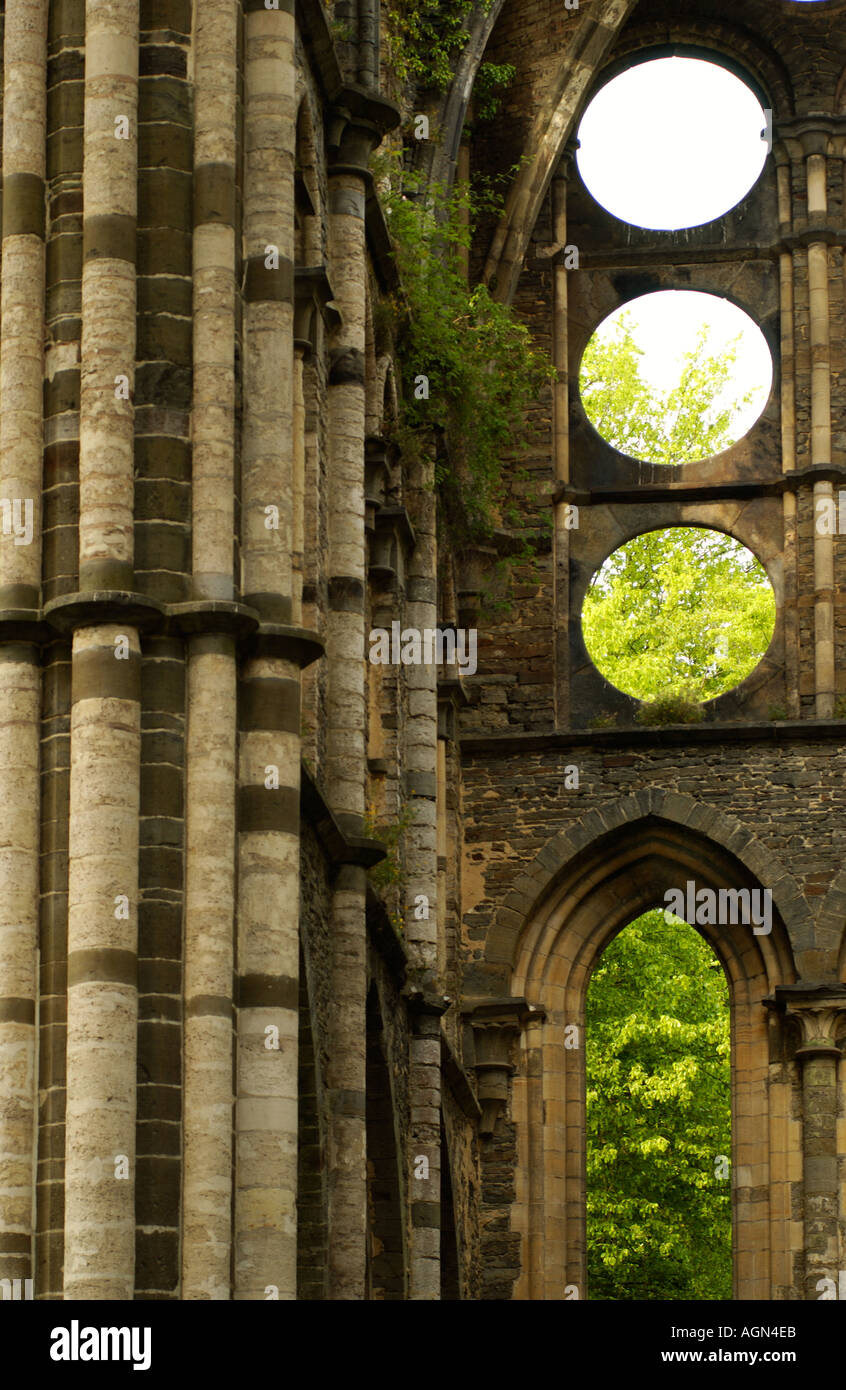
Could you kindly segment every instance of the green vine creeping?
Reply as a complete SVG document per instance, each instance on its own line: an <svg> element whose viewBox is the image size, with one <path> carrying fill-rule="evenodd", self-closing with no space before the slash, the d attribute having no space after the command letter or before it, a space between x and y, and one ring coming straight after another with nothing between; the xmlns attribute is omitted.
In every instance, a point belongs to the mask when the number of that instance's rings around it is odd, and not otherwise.
<svg viewBox="0 0 846 1390"><path fill-rule="evenodd" d="M532 344L530 333L509 307L494 300L484 285L467 285L460 253L469 251L474 219L499 199L489 186L472 192L464 185L448 196L440 186L429 186L425 199L412 196L421 190L417 176L406 174L401 186L382 193L405 297L393 303L404 382L404 423L399 441L406 453L422 433L441 432L445 444L435 465L435 479L454 542L471 544L486 540L499 524L508 493L503 461L523 440L526 410L554 374L550 361Z"/></svg>
<svg viewBox="0 0 846 1390"><path fill-rule="evenodd" d="M441 91L447 88L453 76L453 60L465 45L468 37L465 21L476 7L477 0L416 0L405 0L401 3L389 4L386 11L389 63L401 82L413 81L419 86Z"/></svg>

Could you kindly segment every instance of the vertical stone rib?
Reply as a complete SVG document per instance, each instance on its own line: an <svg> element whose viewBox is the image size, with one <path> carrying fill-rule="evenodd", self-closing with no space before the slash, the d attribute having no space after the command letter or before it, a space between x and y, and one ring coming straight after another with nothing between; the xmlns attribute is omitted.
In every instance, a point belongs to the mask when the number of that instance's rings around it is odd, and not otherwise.
<svg viewBox="0 0 846 1390"><path fill-rule="evenodd" d="M68 943L68 1010L65 1238L65 1299L132 1299L134 1290L137 980L138 821L140 800L140 648L136 634L115 625L80 629L74 636L71 741ZM117 659L120 638L128 638L128 659Z"/></svg>
<svg viewBox="0 0 846 1390"><path fill-rule="evenodd" d="M235 876L236 670L233 638L210 634L189 639L186 816L184 1171L182 1226L182 1298L224 1300L230 1298L233 1092L232 1075ZM193 486L192 490L193 592L196 599L233 598L232 539L234 528L235 432L235 202L238 0L206 0L197 10L194 47L195 97Z"/></svg>
<svg viewBox="0 0 846 1390"><path fill-rule="evenodd" d="M234 497L235 197L237 102L237 42L239 22L239 0L210 0L197 8L194 55L195 136L194 157L194 385L193 408L193 591L196 598L233 598L232 541L234 530Z"/></svg>
<svg viewBox="0 0 846 1390"><path fill-rule="evenodd" d="M406 845L406 933L410 966L423 993L438 993L439 914L437 856L438 726L436 666L423 664L405 669L408 706L406 753L406 788L409 823ZM409 1188L411 1192L410 1293L412 1300L437 1300L440 1296L441 1101L440 1010L418 1010L410 1043L410 1077ZM437 626L437 555L434 456L425 454L413 465L407 493L417 541L409 561L406 616L409 626L423 632ZM418 920L413 909L421 897L427 898L427 915ZM421 1176L420 1156L428 1160L428 1177Z"/></svg>
<svg viewBox="0 0 846 1390"><path fill-rule="evenodd" d="M138 7L138 0L86 0L84 162L84 243L80 458L80 588L131 589L133 584L134 428L132 396L135 369L136 315L135 235L137 195Z"/></svg>
<svg viewBox="0 0 846 1390"><path fill-rule="evenodd" d="M814 466L831 464L832 423L831 418L831 388L830 311L827 243L820 241L809 244L808 261L810 308L810 340L812 359L811 390L811 461ZM834 537L815 526L814 547L815 620L815 671L816 713L819 718L832 717L834 710L835 676L834 623ZM824 218L827 212L827 162L825 154L813 153L808 156L808 221ZM814 483L814 517L833 505L833 483L828 479Z"/></svg>
<svg viewBox="0 0 846 1390"><path fill-rule="evenodd" d="M302 344L295 344L293 402L293 489L292 560L292 621L297 624L302 623L303 607L304 560L305 540L305 491L306 457L305 440L306 418L304 386L304 368L305 354Z"/></svg>
<svg viewBox="0 0 846 1390"><path fill-rule="evenodd" d="M784 557L784 616L786 699L790 718L800 718L799 664L798 561L797 504L796 494L786 490L783 495ZM781 389L781 424L782 468L784 473L791 473L796 467L795 303L792 254L786 251L780 257ZM779 222L782 235L791 235L793 230L791 165L788 154L779 148L777 171Z"/></svg>
<svg viewBox="0 0 846 1390"><path fill-rule="evenodd" d="M329 566L326 773L329 802L346 832L360 835L365 807L365 629L364 446L365 424L365 189L363 177L345 163L337 173L330 170L329 211L329 248L332 283L343 322L332 340L329 397ZM365 1088L366 982L365 870L348 863L340 868L332 894L332 990L336 1005L330 1024L328 1083L330 1114L328 1141L329 1201L329 1298L362 1301L365 1293L366 1176Z"/></svg>
<svg viewBox="0 0 846 1390"><path fill-rule="evenodd" d="M559 261L553 268L553 304L552 323L553 361L556 373L553 389L553 453L555 477L558 483L569 483L570 471L568 352L568 272L565 265ZM569 687L569 570L570 532L565 523L569 514L568 503L556 503L555 508L555 603L556 625L556 727L564 727L569 721L570 702ZM552 182L552 240L562 249L567 243L567 179L560 173Z"/></svg>
<svg viewBox="0 0 846 1390"><path fill-rule="evenodd" d="M36 1058L37 939L39 882L38 865L39 837L38 810L40 675L35 652L29 645L4 644L0 649L0 757L4 771L0 816L0 1073L0 1278L32 1278L33 1196L35 1169L34 1124L37 1091Z"/></svg>
<svg viewBox="0 0 846 1390"><path fill-rule="evenodd" d="M238 1047L236 1132L235 1298L263 1300L271 1288L280 1299L296 1299L297 1076L299 863L300 667L260 644L244 666L239 697ZM258 609L266 623L288 625L292 620L294 151L295 147L295 26L291 9L268 10L256 0L245 0L244 345L244 416L242 458L242 547L244 600Z"/></svg>
<svg viewBox="0 0 846 1390"><path fill-rule="evenodd" d="M134 628L108 622L77 630L73 637L68 936L68 1017L65 1242L65 1298L132 1299L134 1290L137 999L137 934L140 774L140 645ZM133 588L134 425L132 399L135 355L135 221L137 193L138 0L86 0L84 159L84 238L80 421L80 586L81 590Z"/></svg>
<svg viewBox="0 0 846 1390"><path fill-rule="evenodd" d="M39 607L41 565L40 524L41 503L44 282L47 0L18 0L8 6L5 25L4 64L2 307L2 338L0 342L0 461L3 499L22 504L31 516L31 530L16 543L6 532L0 540L0 595L3 608L35 608Z"/></svg>
<svg viewBox="0 0 846 1390"><path fill-rule="evenodd" d="M43 370L47 0L13 0L7 7L4 32L2 281L0 353L0 496L13 513L0 538L0 609L39 609L40 603L41 552L42 388ZM37 648L26 643L0 646L0 765L5 769L0 804L0 1278L32 1278L35 1168L37 946L39 910L39 753L40 677Z"/></svg>
<svg viewBox="0 0 846 1390"><path fill-rule="evenodd" d="M230 1297L233 1087L232 1082L235 853L236 699L234 641L229 637L211 635L192 638L188 674L185 959L184 1178L182 1224L182 1298L224 1300Z"/></svg>

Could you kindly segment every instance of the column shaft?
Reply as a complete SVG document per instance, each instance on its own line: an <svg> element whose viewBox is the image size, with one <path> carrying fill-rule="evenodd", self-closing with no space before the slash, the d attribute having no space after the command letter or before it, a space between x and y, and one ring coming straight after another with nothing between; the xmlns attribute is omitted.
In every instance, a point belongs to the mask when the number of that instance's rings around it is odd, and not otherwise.
<svg viewBox="0 0 846 1390"><path fill-rule="evenodd" d="M237 961L239 985L236 1137L235 1298L263 1300L271 1289L281 1299L296 1299L297 1065L299 868L300 668L261 646L243 669L239 700L239 855ZM245 16L245 141L244 240L246 258L244 334L244 421L242 451L242 567L245 601L258 609L266 623L290 624L293 613L293 289L295 98L294 22L292 13L252 9Z"/></svg>
<svg viewBox="0 0 846 1390"><path fill-rule="evenodd" d="M555 477L558 482L567 483L570 477L568 325L568 270L560 261L553 268L553 300L552 329L553 363L557 374L553 387L553 456ZM557 503L555 507L554 553L555 557L555 581L556 653L555 717L558 728L569 722L569 569L570 531L566 524L571 511L567 503ZM553 243L562 248L567 244L567 186L565 177L557 176L552 184Z"/></svg>
<svg viewBox="0 0 846 1390"><path fill-rule="evenodd" d="M231 1278L234 970L236 722L237 688L235 645L231 636L211 633L190 638L188 657L188 719L186 761L184 1160L182 1219L182 1299L229 1299ZM240 9L237 0L206 0L197 10L194 47L195 139L194 151L195 221L193 240L194 304L194 365L192 485L193 591L194 598L232 600L235 466L235 186L237 97L237 49Z"/></svg>
<svg viewBox="0 0 846 1390"><path fill-rule="evenodd" d="M405 752L407 808L409 813L405 860L405 930L410 966L421 987L433 992L438 986L439 920L437 853L438 728L436 666L424 664L403 668L409 703ZM409 1188L411 1195L410 1286L411 1299L439 1299L440 1295L440 1200L441 1118L440 1021L437 1014L417 1017L411 1043L409 1165ZM409 562L406 614L407 625L422 632L437 626L437 546L433 456L422 450L407 479L407 497L417 540ZM427 1160L428 1177L422 1175L421 1157ZM418 915L422 899L426 906L425 916Z"/></svg>
<svg viewBox="0 0 846 1390"><path fill-rule="evenodd" d="M0 539L0 609L36 610L40 607L43 360L45 264L44 245L44 196L46 127L47 0L15 0L6 7L4 39L2 289L0 300L0 492L3 511ZM35 1168L37 955L39 908L39 798L40 674L37 648L26 643L0 646L0 760L4 769L0 816L0 1278L32 1278Z"/></svg>
<svg viewBox="0 0 846 1390"><path fill-rule="evenodd" d="M347 833L361 834L365 804L365 541L364 537L365 335L365 190L363 177L348 167L330 175L329 212L330 272L342 323L332 342L329 399L329 570L326 774L328 798L338 820ZM365 1064L366 935L365 914L366 878L362 867L344 864L336 880L332 901L332 988L335 1006L330 1025L328 1088L331 1113L328 1140L329 1188L329 1297L362 1300L365 1289L366 1187Z"/></svg>
<svg viewBox="0 0 846 1390"><path fill-rule="evenodd" d="M140 644L134 627L107 623L78 629L73 637L69 862L65 1298L132 1299L134 1290L137 997L137 931L140 765ZM84 590L133 590L134 438L133 391L136 330L135 240L137 187L138 0L86 0L84 151L84 205L80 427L80 588Z"/></svg>
<svg viewBox="0 0 846 1390"><path fill-rule="evenodd" d="M811 367L811 465L830 465L832 437L831 401L831 362L828 248L825 242L813 242L808 249ZM815 625L815 670L816 714L818 718L832 717L834 711L835 681L834 608L834 542L832 534L816 526L814 540ZM809 219L827 214L827 163L825 155L810 154L807 161ZM830 480L816 482L814 486L814 516L833 505L833 487Z"/></svg>

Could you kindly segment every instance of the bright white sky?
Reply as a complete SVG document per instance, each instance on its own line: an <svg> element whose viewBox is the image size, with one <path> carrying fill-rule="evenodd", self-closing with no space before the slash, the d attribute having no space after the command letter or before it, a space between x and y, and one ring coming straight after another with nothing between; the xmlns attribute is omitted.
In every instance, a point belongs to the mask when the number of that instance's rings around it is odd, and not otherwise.
<svg viewBox="0 0 846 1390"><path fill-rule="evenodd" d="M582 178L597 201L621 220L643 227L668 230L700 225L722 215L744 197L760 175L767 155L767 144L760 137L767 120L758 99L740 79L717 64L689 58L663 58L635 65L605 85L593 100L580 123L577 159Z"/></svg>
<svg viewBox="0 0 846 1390"><path fill-rule="evenodd" d="M758 179L767 156L767 143L760 138L767 121L758 99L744 83L720 65L690 58L666 58L638 64L607 84L592 101L579 128L578 164L583 180L597 201L621 220L649 228L665 230L696 226L722 215L743 198ZM599 331L612 332L618 314L627 311L633 322L635 339L647 354L641 361L642 375L665 389L679 376L678 360L695 343L702 321L710 323L712 352L742 332L734 378L738 396L757 387L757 400L741 419L740 438L763 410L772 382L772 358L760 330L739 308L715 295L678 291L652 294L628 304L607 319Z"/></svg>

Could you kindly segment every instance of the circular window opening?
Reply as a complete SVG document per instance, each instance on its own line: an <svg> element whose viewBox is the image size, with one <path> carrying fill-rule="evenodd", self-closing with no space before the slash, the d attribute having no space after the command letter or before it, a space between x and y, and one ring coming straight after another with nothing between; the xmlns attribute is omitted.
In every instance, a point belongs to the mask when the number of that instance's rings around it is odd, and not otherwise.
<svg viewBox="0 0 846 1390"><path fill-rule="evenodd" d="M700 527L673 527L643 533L614 551L593 576L582 611L582 627L588 653L600 673L616 688L640 700L680 707L671 723L684 719L683 705L694 706L733 689L759 664L772 639L776 614L775 596L764 567L747 547L724 533Z"/></svg>
<svg viewBox="0 0 846 1390"><path fill-rule="evenodd" d="M605 319L589 342L581 361L579 383L584 411L599 434L616 450L647 463L674 465L697 461L722 452L743 438L762 413L772 388L773 360L762 331L743 310L716 295L691 291L660 291L628 302Z"/></svg>
<svg viewBox="0 0 846 1390"><path fill-rule="evenodd" d="M759 100L742 80L718 64L698 59L673 57L643 61L610 80L591 101L579 127L578 166L582 179L596 201L616 218L649 230L675 230L697 226L720 217L737 204L756 183L768 153L762 134L768 123Z"/></svg>

